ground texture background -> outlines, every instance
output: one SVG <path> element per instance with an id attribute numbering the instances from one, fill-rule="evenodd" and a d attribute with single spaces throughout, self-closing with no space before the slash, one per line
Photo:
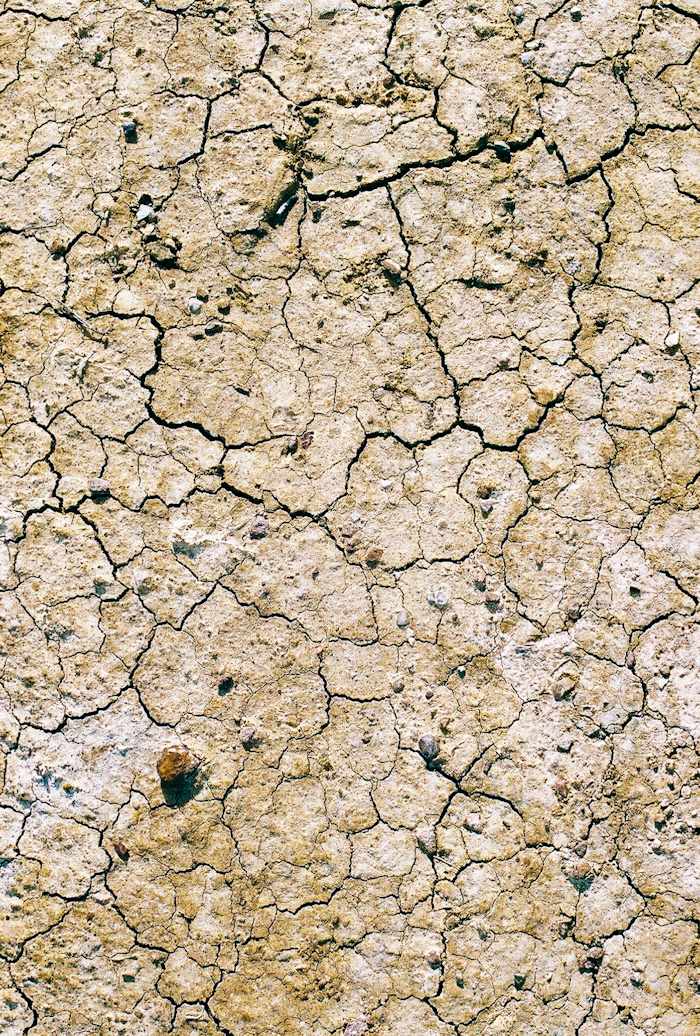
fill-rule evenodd
<path id="1" fill-rule="evenodd" d="M 696 1036 L 700 1031 L 699 685 L 700 485 L 700 7 L 698 0 L 505 3 L 264 0 L 237 2 L 26 0 L 0 15 L 1 586 L 0 1027 L 6 1036 L 360 1036 Z"/>

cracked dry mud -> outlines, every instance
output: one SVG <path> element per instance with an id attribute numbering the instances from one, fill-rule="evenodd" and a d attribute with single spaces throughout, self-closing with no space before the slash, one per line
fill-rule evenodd
<path id="1" fill-rule="evenodd" d="M 700 732 L 700 419 L 700 7 L 697 0 L 556 2 L 328 0 L 29 0 L 4 6 L 0 42 L 1 557 L 0 1031 L 7 1036 L 643 1036 L 700 1034 L 700 791 L 696 745 Z"/>

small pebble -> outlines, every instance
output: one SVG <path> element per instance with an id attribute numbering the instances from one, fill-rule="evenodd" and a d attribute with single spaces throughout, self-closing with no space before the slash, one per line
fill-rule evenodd
<path id="1" fill-rule="evenodd" d="M 251 524 L 249 532 L 251 539 L 261 539 L 267 536 L 269 529 L 269 522 L 264 516 L 258 516 Z"/>
<path id="2" fill-rule="evenodd" d="M 580 22 L 582 18 L 582 13 L 579 7 L 573 7 L 570 12 L 571 19 L 575 22 Z"/>
<path id="3" fill-rule="evenodd" d="M 665 345 L 668 347 L 677 347 L 680 343 L 680 334 L 678 330 L 670 332 L 665 341 Z"/>
<path id="4" fill-rule="evenodd" d="M 580 617 L 581 613 L 581 609 L 579 603 L 575 601 L 573 601 L 568 604 L 567 609 L 567 614 L 570 619 L 576 620 Z"/>
<path id="5" fill-rule="evenodd" d="M 354 523 L 351 521 L 341 527 L 340 533 L 343 538 L 348 539 L 352 537 L 356 533 L 357 529 Z"/>
<path id="6" fill-rule="evenodd" d="M 183 746 L 170 746 L 163 751 L 157 763 L 157 771 L 162 784 L 173 784 L 195 772 L 199 766 L 199 760 L 190 750 Z"/>
<path id="7" fill-rule="evenodd" d="M 199 314 L 202 309 L 202 305 L 201 301 L 196 298 L 190 298 L 187 304 L 189 311 L 193 314 Z"/>
<path id="8" fill-rule="evenodd" d="M 365 561 L 370 565 L 377 565 L 381 560 L 383 556 L 383 549 L 373 545 L 367 552 L 365 556 Z"/>
<path id="9" fill-rule="evenodd" d="M 438 951 L 434 950 L 430 950 L 425 954 L 425 958 L 428 964 L 433 968 L 438 968 L 441 963 L 441 955 Z"/>
<path id="10" fill-rule="evenodd" d="M 310 446 L 313 441 L 314 437 L 314 432 L 311 430 L 306 430 L 299 438 L 299 442 L 302 449 L 306 449 Z"/>
<path id="11" fill-rule="evenodd" d="M 408 614 L 405 610 L 402 610 L 397 613 L 396 619 L 396 623 L 399 628 L 404 628 L 408 626 L 410 621 Z"/>
<path id="12" fill-rule="evenodd" d="M 468 814 L 464 821 L 464 826 L 473 833 L 481 834 L 483 830 L 483 822 L 480 814 L 475 812 Z"/>
<path id="13" fill-rule="evenodd" d="M 405 685 L 402 677 L 396 674 L 391 680 L 390 684 L 392 689 L 395 693 L 399 693 L 403 690 Z"/>
<path id="14" fill-rule="evenodd" d="M 574 743 L 574 738 L 570 735 L 567 734 L 560 740 L 557 746 L 557 751 L 564 753 L 568 753 L 571 749 Z"/>
<path id="15" fill-rule="evenodd" d="M 513 16 L 516 23 L 522 22 L 524 15 L 524 8 L 520 5 L 516 5 L 513 10 Z"/>
<path id="16" fill-rule="evenodd" d="M 256 736 L 256 729 L 251 726 L 247 726 L 240 729 L 240 739 L 241 743 L 246 749 L 251 747 L 254 744 Z"/>
<path id="17" fill-rule="evenodd" d="M 368 1030 L 367 1019 L 363 1016 L 361 1016 L 347 1024 L 344 1031 L 344 1036 L 363 1036 Z"/>
<path id="18" fill-rule="evenodd" d="M 382 260 L 381 265 L 384 270 L 393 277 L 400 277 L 402 272 L 401 266 L 394 260 L 388 257 Z"/>
<path id="19" fill-rule="evenodd" d="M 450 594 L 446 589 L 440 588 L 435 589 L 431 589 L 427 592 L 426 597 L 428 604 L 440 610 L 447 608 L 450 602 Z"/>
<path id="20" fill-rule="evenodd" d="M 437 842 L 435 830 L 431 827 L 421 827 L 416 832 L 417 841 L 420 848 L 428 855 L 434 855 L 437 850 Z"/>
<path id="21" fill-rule="evenodd" d="M 526 979 L 526 975 L 516 972 L 513 979 L 515 988 L 520 990 L 524 987 Z"/>
<path id="22" fill-rule="evenodd" d="M 89 489 L 90 493 L 93 498 L 102 498 L 108 496 L 110 492 L 110 484 L 103 478 L 94 478 L 89 481 Z"/>
<path id="23" fill-rule="evenodd" d="M 457 971 L 455 975 L 455 981 L 457 986 L 461 989 L 464 985 L 464 980 L 462 971 Z"/>
<path id="24" fill-rule="evenodd" d="M 521 62 L 524 66 L 528 66 L 534 63 L 536 57 L 535 52 L 529 51 L 521 54 Z"/>
<path id="25" fill-rule="evenodd" d="M 425 760 L 430 761 L 437 757 L 439 751 L 439 747 L 437 741 L 432 735 L 425 734 L 420 737 L 418 744 L 419 751 Z"/>
<path id="26" fill-rule="evenodd" d="M 480 591 L 484 591 L 486 584 L 486 574 L 482 568 L 476 568 L 472 570 L 471 577 L 474 584 Z"/>
<path id="27" fill-rule="evenodd" d="M 137 222 L 142 222 L 150 219 L 154 214 L 154 210 L 152 206 L 147 204 L 140 204 L 136 213 L 136 218 Z"/>
<path id="28" fill-rule="evenodd" d="M 586 854 L 588 846 L 586 842 L 580 842 L 575 846 L 573 851 L 581 858 Z"/>
<path id="29" fill-rule="evenodd" d="M 124 135 L 127 139 L 134 136 L 136 132 L 136 123 L 132 120 L 126 120 L 122 125 L 122 130 Z"/>
<path id="30" fill-rule="evenodd" d="M 538 50 L 540 47 L 540 40 L 529 40 L 525 45 L 526 50 Z"/>
<path id="31" fill-rule="evenodd" d="M 564 800 L 568 798 L 568 787 L 565 782 L 561 780 L 554 781 L 554 790 L 557 796 L 560 800 Z"/>
<path id="32" fill-rule="evenodd" d="M 111 843 L 119 856 L 123 861 L 127 861 L 129 857 L 129 850 L 123 842 L 119 840 L 116 840 Z"/>
<path id="33" fill-rule="evenodd" d="M 493 142 L 493 147 L 496 153 L 497 157 L 503 161 L 508 161 L 511 156 L 511 150 L 509 146 L 506 142 L 499 140 Z"/>
<path id="34" fill-rule="evenodd" d="M 629 668 L 633 668 L 635 664 L 635 653 L 633 649 L 629 649 L 626 653 L 625 661 L 625 665 Z"/>

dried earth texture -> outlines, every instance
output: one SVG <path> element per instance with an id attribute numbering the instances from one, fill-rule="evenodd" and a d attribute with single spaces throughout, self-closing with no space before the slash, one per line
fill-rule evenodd
<path id="1" fill-rule="evenodd" d="M 691 1036 L 700 1034 L 700 609 L 700 3 L 587 0 L 523 4 L 458 0 L 22 0 L 0 14 L 1 587 L 0 1031 L 7 1036 Z"/>

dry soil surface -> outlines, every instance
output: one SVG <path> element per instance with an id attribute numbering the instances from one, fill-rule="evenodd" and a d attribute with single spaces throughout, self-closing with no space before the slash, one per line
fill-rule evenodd
<path id="1" fill-rule="evenodd" d="M 0 1029 L 7 1036 L 694 1036 L 700 1034 L 700 609 L 700 2 L 436 0 L 15 0 L 0 14 L 0 365 L 0 666 L 0 910 Z"/>

